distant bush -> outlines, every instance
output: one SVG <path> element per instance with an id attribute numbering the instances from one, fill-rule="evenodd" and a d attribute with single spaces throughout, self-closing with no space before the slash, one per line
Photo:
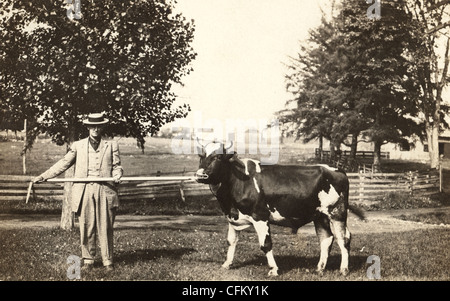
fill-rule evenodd
<path id="1" fill-rule="evenodd" d="M 447 212 L 431 212 L 429 213 L 424 213 L 407 215 L 403 214 L 397 217 L 398 219 L 424 223 L 429 224 L 450 224 L 450 214 Z"/>
<path id="2" fill-rule="evenodd" d="M 371 202 L 371 204 L 362 206 L 367 210 L 370 211 L 397 209 L 429 208 L 434 207 L 438 207 L 443 206 L 441 202 L 435 198 L 424 196 L 412 196 L 405 192 L 402 193 L 398 192 L 391 192 L 380 198 L 378 198 Z"/>

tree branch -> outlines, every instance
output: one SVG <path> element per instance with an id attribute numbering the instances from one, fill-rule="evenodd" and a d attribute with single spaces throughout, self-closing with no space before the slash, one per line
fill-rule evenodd
<path id="1" fill-rule="evenodd" d="M 439 25 L 434 28 L 427 31 L 426 34 L 431 34 L 444 28 L 448 26 L 450 26 L 450 21 Z"/>
<path id="2" fill-rule="evenodd" d="M 433 10 L 447 4 L 450 4 L 450 0 L 443 0 L 439 2 L 431 5 L 428 8 L 428 10 Z"/>
<path id="3" fill-rule="evenodd" d="M 449 56 L 450 38 L 448 38 L 447 41 L 445 55 L 445 61 L 443 71 L 440 82 L 438 83 L 441 88 L 442 86 L 442 88 L 446 85 L 447 81 L 447 76 L 449 64 L 449 60 L 450 60 Z"/>

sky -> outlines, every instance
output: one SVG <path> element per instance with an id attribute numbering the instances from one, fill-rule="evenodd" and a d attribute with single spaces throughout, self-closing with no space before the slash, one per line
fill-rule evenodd
<path id="1" fill-rule="evenodd" d="M 307 38 L 309 29 L 320 25 L 320 4 L 325 1 L 294 0 L 178 0 L 175 8 L 189 20 L 193 19 L 195 26 L 194 40 L 192 45 L 197 54 L 196 59 L 192 62 L 193 72 L 183 78 L 184 87 L 178 86 L 173 90 L 178 96 L 177 104 L 188 103 L 192 111 L 186 119 L 174 124 L 176 125 L 193 126 L 195 118 L 223 120 L 236 119 L 269 120 L 274 117 L 274 112 L 283 109 L 290 96 L 286 91 L 284 77 L 287 71 L 290 56 L 295 57 L 300 49 L 300 41 Z"/>

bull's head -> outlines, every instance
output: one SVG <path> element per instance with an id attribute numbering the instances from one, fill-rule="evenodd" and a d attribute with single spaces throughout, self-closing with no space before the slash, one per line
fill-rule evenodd
<path id="1" fill-rule="evenodd" d="M 199 153 L 200 159 L 199 168 L 196 174 L 198 182 L 208 184 L 219 184 L 222 180 L 224 175 L 226 164 L 235 157 L 234 151 L 231 150 L 233 143 L 231 142 L 225 144 L 221 142 L 211 142 L 203 146 L 197 139 L 198 144 L 201 146 Z"/>

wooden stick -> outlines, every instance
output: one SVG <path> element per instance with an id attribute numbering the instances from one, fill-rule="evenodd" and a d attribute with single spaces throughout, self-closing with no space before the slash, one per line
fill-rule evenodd
<path id="1" fill-rule="evenodd" d="M 33 183 L 34 182 L 30 181 L 27 192 L 26 203 L 28 203 L 31 193 L 32 187 L 33 187 Z"/>
<path id="2" fill-rule="evenodd" d="M 193 181 L 202 178 L 206 177 L 188 176 L 184 176 L 152 177 L 148 177 L 142 176 L 144 177 L 124 177 L 120 178 L 120 181 L 187 181 L 191 180 Z M 39 183 L 52 182 L 111 182 L 115 179 L 111 177 L 106 178 L 55 178 L 49 179 L 44 182 Z"/>

